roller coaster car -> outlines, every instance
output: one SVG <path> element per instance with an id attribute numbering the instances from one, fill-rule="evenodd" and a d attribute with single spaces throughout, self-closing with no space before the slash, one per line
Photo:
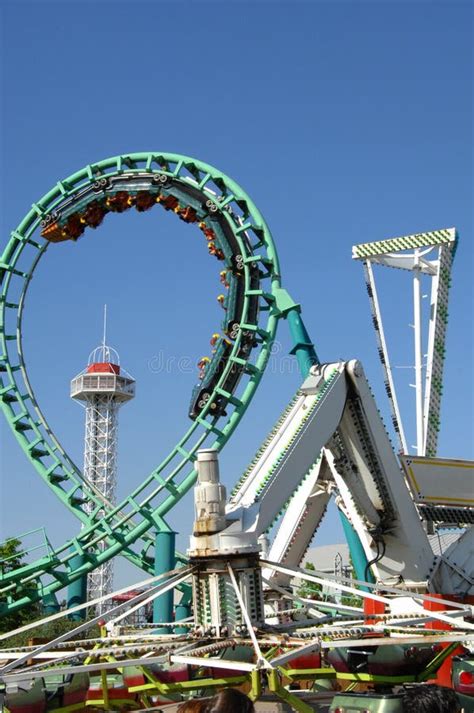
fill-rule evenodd
<path id="1" fill-rule="evenodd" d="M 232 349 L 232 344 L 225 340 L 221 339 L 216 348 L 215 354 L 212 360 L 206 368 L 203 379 L 194 388 L 192 393 L 189 414 L 190 418 L 194 420 L 204 408 L 210 400 L 215 387 L 223 372 Z M 221 414 L 223 410 L 222 397 L 219 396 L 215 398 L 210 406 L 210 411 L 215 415 Z"/>
<path id="2" fill-rule="evenodd" d="M 106 202 L 107 209 L 113 212 L 121 213 L 127 210 L 131 207 L 131 203 L 130 196 L 128 192 L 123 190 L 119 190 L 113 195 L 107 197 Z"/>
<path id="3" fill-rule="evenodd" d="M 92 187 L 92 191 L 97 194 L 97 193 L 101 193 L 107 189 L 111 187 L 111 182 L 110 178 L 106 177 L 101 177 L 103 178 L 98 179 L 93 183 Z"/>
<path id="4" fill-rule="evenodd" d="M 223 325 L 224 331 L 230 339 L 235 340 L 239 332 L 245 296 L 244 279 L 242 275 L 232 275 L 230 281 L 229 288 L 224 301 L 223 306 L 226 311 L 226 316 Z"/>
<path id="5" fill-rule="evenodd" d="M 259 309 L 259 295 L 251 295 L 249 301 L 248 313 L 246 318 L 247 324 L 257 325 Z M 254 262 L 250 267 L 250 289 L 253 291 L 259 291 L 260 285 L 261 273 L 257 265 Z"/>
<path id="6" fill-rule="evenodd" d="M 206 209 L 202 191 L 195 186 L 186 182 L 178 181 L 174 180 L 167 176 L 162 177 L 167 179 L 164 184 L 158 180 L 160 186 L 165 192 L 161 195 L 173 195 L 183 206 L 178 212 L 179 217 L 186 222 L 194 222 L 197 220 L 201 220 L 208 215 L 208 210 Z"/>
<path id="7" fill-rule="evenodd" d="M 245 285 L 244 276 L 240 274 L 235 274 L 230 278 L 229 289 L 224 304 L 226 311 L 226 317 L 224 325 L 224 330 L 231 340 L 235 340 L 240 330 L 245 296 Z M 258 295 L 249 295 L 248 311 L 246 317 L 246 324 L 256 325 L 258 317 L 259 301 Z M 259 269 L 255 266 L 250 267 L 250 290 L 258 290 L 260 279 L 260 274 Z M 242 342 L 253 342 L 253 336 L 250 330 L 245 330 L 242 336 Z"/>
<path id="8" fill-rule="evenodd" d="M 179 203 L 177 198 L 174 195 L 170 194 L 160 200 L 161 205 L 168 211 L 173 210 L 178 207 Z"/>
<path id="9" fill-rule="evenodd" d="M 61 242 L 70 239 L 67 233 L 58 223 L 59 222 L 55 222 L 43 227 L 41 232 L 41 236 L 45 238 L 50 242 Z"/>
<path id="10" fill-rule="evenodd" d="M 197 211 L 191 206 L 186 206 L 180 210 L 178 214 L 180 219 L 188 223 L 195 223 L 198 219 Z"/>
<path id="11" fill-rule="evenodd" d="M 66 231 L 68 237 L 74 241 L 78 239 L 84 232 L 85 226 L 80 216 L 76 212 L 68 217 L 64 230 Z"/>
<path id="12" fill-rule="evenodd" d="M 107 210 L 103 204 L 97 201 L 92 201 L 94 202 L 90 203 L 81 215 L 81 219 L 85 222 L 86 225 L 93 228 L 97 228 L 102 222 L 107 212 Z"/>
<path id="13" fill-rule="evenodd" d="M 71 218 L 76 224 L 78 219 L 82 218 L 81 212 L 85 209 L 93 202 L 102 201 L 102 198 L 98 198 L 98 191 L 94 190 L 94 186 L 87 186 L 79 191 L 76 195 L 65 200 L 61 205 L 56 207 L 51 213 L 47 214 L 41 222 L 41 235 L 51 242 L 58 242 L 71 239 L 75 240 L 79 237 L 77 225 L 73 228 L 71 236 L 67 228 L 67 223 Z"/>
<path id="14" fill-rule="evenodd" d="M 194 387 L 191 398 L 189 416 L 192 420 L 196 419 L 211 399 L 209 411 L 213 416 L 222 415 L 229 399 L 220 393 L 212 399 L 213 392 L 224 371 L 233 348 L 233 344 L 225 339 L 221 339 L 217 346 L 215 355 L 205 371 L 203 380 Z M 221 388 L 222 390 L 232 394 L 236 387 L 244 370 L 244 365 L 233 363 Z M 238 356 L 243 359 L 247 359 L 251 350 L 252 344 L 248 341 L 240 346 Z"/>
<path id="15" fill-rule="evenodd" d="M 218 211 L 218 206 L 211 201 L 207 201 L 203 209 L 209 210 L 209 218 L 214 225 L 215 241 L 218 246 L 223 250 L 225 256 L 233 272 L 239 272 L 243 270 L 244 266 L 244 256 L 234 232 L 225 215 Z M 251 247 L 247 237 L 242 232 L 241 238 L 247 245 L 248 251 L 251 252 Z M 215 207 L 210 211 L 209 204 Z"/>
<path id="16" fill-rule="evenodd" d="M 150 209 L 155 205 L 156 201 L 156 196 L 150 192 L 143 190 L 141 190 L 136 194 L 134 203 L 135 207 L 138 212 L 142 212 L 146 211 Z"/>

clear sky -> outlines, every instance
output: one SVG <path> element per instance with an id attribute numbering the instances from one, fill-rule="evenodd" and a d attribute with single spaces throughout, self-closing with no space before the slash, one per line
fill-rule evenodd
<path id="1" fill-rule="evenodd" d="M 34 202 L 61 179 L 90 162 L 121 153 L 145 150 L 170 151 L 194 156 L 218 167 L 246 188 L 267 219 L 279 250 L 284 285 L 302 306 L 305 322 L 323 360 L 358 357 L 363 361 L 384 415 L 388 415 L 361 266 L 351 260 L 351 245 L 441 227 L 457 226 L 461 238 L 454 265 L 439 455 L 472 458 L 472 303 L 472 2 L 255 1 L 249 2 L 36 1 L 2 0 L 1 245 Z M 137 381 L 137 398 L 121 411 L 119 493 L 124 496 L 154 468 L 188 426 L 186 411 L 196 375 L 195 367 L 178 370 L 177 359 L 188 356 L 193 365 L 208 349 L 208 340 L 221 318 L 216 262 L 207 256 L 199 231 L 162 212 L 108 216 L 99 230 L 87 232 L 79 242 L 53 246 L 36 272 L 25 313 L 25 352 L 32 382 L 49 422 L 76 461 L 82 466 L 84 412 L 69 397 L 69 380 L 84 367 L 90 350 L 100 341 L 103 303 L 109 308 L 109 340 Z M 55 546 L 75 534 L 79 525 L 34 473 L 5 424 L 1 422 L 1 538 L 44 525 Z M 276 355 L 256 397 L 221 460 L 224 482 L 232 485 L 299 383 L 296 367 L 289 373 L 282 358 L 289 346 L 286 324 L 281 324 Z M 379 278 L 397 365 L 411 365 L 410 284 L 405 274 L 398 272 Z M 193 513 L 190 494 L 169 517 L 184 550 Z M 411 370 L 399 370 L 401 399 L 413 444 Z M 343 541 L 337 515 L 331 510 L 316 543 Z M 153 368 L 164 358 L 168 369 Z"/>

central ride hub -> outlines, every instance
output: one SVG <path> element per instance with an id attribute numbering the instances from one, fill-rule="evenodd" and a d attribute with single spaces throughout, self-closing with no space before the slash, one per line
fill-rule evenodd
<path id="1" fill-rule="evenodd" d="M 206 636 L 249 636 L 248 628 L 261 626 L 264 622 L 264 611 L 258 541 L 249 541 L 247 533 L 242 544 L 234 534 L 230 545 L 224 531 L 232 522 L 226 518 L 226 488 L 220 483 L 217 451 L 212 449 L 198 451 L 197 458 L 198 481 L 195 487 L 195 500 L 196 516 L 188 554 L 190 562 L 195 568 L 193 576 L 193 603 L 196 632 Z"/>

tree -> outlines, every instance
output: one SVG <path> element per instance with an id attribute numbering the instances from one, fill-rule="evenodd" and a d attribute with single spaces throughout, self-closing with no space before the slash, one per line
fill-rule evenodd
<path id="1" fill-rule="evenodd" d="M 363 598 L 355 594 L 343 593 L 342 596 L 342 603 L 349 606 L 359 607 L 363 607 Z M 351 554 L 349 554 L 349 565 L 346 570 L 345 577 L 353 579 L 355 571 Z M 354 584 L 354 588 L 359 588 Z"/>
<path id="2" fill-rule="evenodd" d="M 37 603 L 19 610 L 9 613 L 5 613 L 5 607 L 7 600 L 6 596 L 0 594 L 0 633 L 5 633 L 20 627 L 27 623 L 36 619 L 40 614 L 40 608 Z M 17 538 L 11 538 L 0 544 L 0 573 L 2 576 L 22 566 L 24 558 L 24 553 L 21 548 L 22 542 Z"/>
<path id="3" fill-rule="evenodd" d="M 0 544 L 0 571 L 2 575 L 17 568 L 22 564 L 23 554 L 20 549 L 21 541 L 16 538 L 11 538 Z"/>
<path id="4" fill-rule="evenodd" d="M 322 585 L 315 582 L 304 580 L 304 582 L 298 590 L 298 596 L 305 598 L 316 598 L 320 599 L 322 594 Z M 305 569 L 310 572 L 314 572 L 316 568 L 312 562 L 305 562 Z"/>
<path id="5" fill-rule="evenodd" d="M 6 639 L 0 643 L 0 648 L 27 646 L 31 640 L 36 638 L 50 640 L 77 627 L 79 622 L 70 620 L 64 617 Z M 5 609 L 6 597 L 0 594 L 0 634 L 15 630 L 40 618 L 42 613 L 41 603 L 37 602 L 21 609 L 10 613 L 2 612 L 2 603 Z M 0 573 L 5 574 L 16 569 L 24 564 L 25 554 L 22 550 L 22 541 L 16 538 L 12 538 L 0 544 Z M 100 628 L 96 625 L 84 633 L 77 634 L 72 638 L 98 637 L 100 633 Z"/>

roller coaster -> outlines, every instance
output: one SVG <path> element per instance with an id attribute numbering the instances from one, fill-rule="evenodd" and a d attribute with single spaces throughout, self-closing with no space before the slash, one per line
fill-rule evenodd
<path id="1" fill-rule="evenodd" d="M 13 611 L 65 587 L 119 553 L 147 572 L 153 573 L 153 532 L 168 528 L 163 518 L 194 485 L 196 450 L 208 444 L 220 451 L 234 432 L 255 393 L 268 360 L 279 320 L 286 316 L 304 338 L 295 342 L 296 353 L 314 363 L 316 356 L 299 323 L 299 308 L 282 288 L 278 257 L 270 230 L 249 196 L 232 180 L 206 163 L 175 154 L 133 153 L 92 164 L 61 181 L 36 202 L 12 234 L 0 260 L 0 397 L 3 413 L 19 445 L 41 478 L 60 500 L 82 522 L 79 534 L 38 560 L 2 576 L 1 590 L 3 610 Z M 22 323 L 27 294 L 35 269 L 53 243 L 78 239 L 88 228 L 96 229 L 109 212 L 123 212 L 134 207 L 139 213 L 159 204 L 182 220 L 201 228 L 211 254 L 215 254 L 228 279 L 223 329 L 213 356 L 193 397 L 189 412 L 194 422 L 166 457 L 140 485 L 114 508 L 86 481 L 51 429 L 38 404 L 27 372 L 22 341 Z M 40 230 L 43 242 L 34 236 Z M 97 518 L 105 509 L 106 517 Z"/>
<path id="2" fill-rule="evenodd" d="M 3 412 L 17 441 L 44 482 L 81 521 L 80 533 L 60 547 L 0 576 L 0 616 L 51 596 L 120 553 L 151 576 L 155 572 L 154 551 L 157 534 L 170 532 L 165 517 L 195 483 L 196 517 L 187 558 L 177 553 L 178 567 L 141 582 L 145 589 L 104 615 L 78 625 L 76 635 L 100 622 L 101 638 L 84 642 L 70 654 L 63 648 L 71 633 L 38 647 L 3 651 L 0 679 L 7 687 L 42 679 L 50 664 L 61 677 L 100 671 L 103 699 L 80 704 L 111 708 L 106 671 L 139 668 L 139 680 L 125 685 L 125 694 L 140 693 L 132 707 L 149 707 L 148 690 L 178 701 L 191 690 L 249 683 L 252 697 L 258 700 L 264 687 L 295 710 L 312 711 L 310 695 L 304 700 L 290 693 L 282 682 L 325 678 L 391 686 L 404 680 L 425 681 L 457 652 L 461 641 L 472 647 L 474 581 L 472 567 L 472 462 L 434 459 L 436 449 L 450 266 L 458 240 L 452 228 L 354 247 L 354 258 L 364 260 L 368 290 L 395 431 L 402 444 L 400 459 L 394 452 L 359 361 L 320 364 L 301 317 L 301 309 L 282 286 L 278 257 L 269 228 L 249 196 L 232 180 L 208 164 L 176 154 L 138 153 L 111 158 L 91 165 L 61 181 L 35 204 L 11 236 L 0 262 L 0 396 Z M 212 337 L 212 358 L 200 362 L 200 378 L 193 390 L 188 415 L 193 423 L 167 456 L 122 503 L 114 507 L 85 478 L 56 438 L 37 402 L 27 372 L 22 341 L 23 313 L 31 280 L 41 257 L 56 243 L 77 239 L 100 226 L 109 212 L 148 211 L 157 204 L 202 232 L 208 252 L 216 259 L 225 293 L 219 299 L 225 311 L 220 329 Z M 370 263 L 406 268 L 408 249 L 415 250 L 410 269 L 434 277 L 424 415 L 420 408 L 418 457 L 408 457 Z M 219 480 L 218 454 L 236 429 L 260 383 L 281 318 L 287 320 L 304 381 L 228 497 Z M 343 518 L 357 577 L 356 581 L 308 574 L 298 568 L 333 494 Z M 192 583 L 193 616 L 177 627 L 174 621 L 158 620 L 166 632 L 130 632 L 120 624 L 128 614 L 177 587 L 190 599 L 189 579 Z M 306 600 L 292 592 L 291 580 L 295 577 L 364 598 L 364 607 Z M 434 554 L 426 530 L 443 525 L 466 528 L 457 542 L 439 556 Z M 271 551 L 262 553 L 262 540 L 280 517 Z M 227 679 L 203 678 L 199 669 L 227 669 Z M 170 665 L 188 670 L 184 679 L 167 679 Z M 219 655 L 240 648 L 225 664 Z M 426 256 L 436 247 L 439 259 L 429 261 Z M 432 480 L 436 470 L 438 491 L 432 495 Z M 304 659 L 318 650 L 318 663 Z M 422 388 L 417 389 L 417 405 L 422 402 Z M 390 646 L 391 660 L 382 653 Z M 69 611 L 84 610 L 87 602 Z"/>

